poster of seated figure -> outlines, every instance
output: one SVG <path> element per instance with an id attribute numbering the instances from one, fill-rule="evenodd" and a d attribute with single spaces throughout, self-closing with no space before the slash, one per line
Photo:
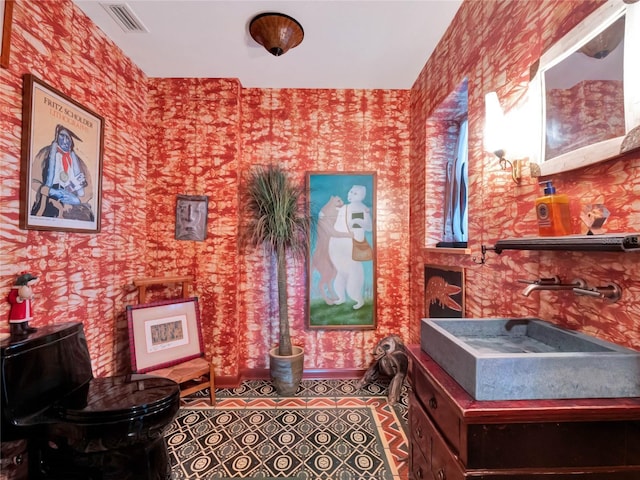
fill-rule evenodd
<path id="1" fill-rule="evenodd" d="M 308 261 L 308 327 L 313 328 L 374 329 L 376 297 L 375 288 L 376 177 L 374 172 L 353 172 L 325 173 L 307 172 L 308 206 L 311 219 L 310 245 Z"/>

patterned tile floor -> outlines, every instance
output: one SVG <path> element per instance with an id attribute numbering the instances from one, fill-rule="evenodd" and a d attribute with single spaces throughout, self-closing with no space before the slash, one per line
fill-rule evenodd
<path id="1" fill-rule="evenodd" d="M 181 410 L 166 435 L 172 467 L 173 480 L 190 479 L 263 479 L 354 480 L 406 480 L 408 476 L 408 450 L 406 433 L 407 415 L 407 390 L 405 385 L 400 402 L 392 407 L 387 402 L 387 384 L 379 380 L 358 390 L 354 380 L 303 380 L 296 397 L 279 397 L 268 381 L 245 381 L 237 389 L 216 389 L 216 406 L 211 408 L 206 390 L 184 400 Z"/>

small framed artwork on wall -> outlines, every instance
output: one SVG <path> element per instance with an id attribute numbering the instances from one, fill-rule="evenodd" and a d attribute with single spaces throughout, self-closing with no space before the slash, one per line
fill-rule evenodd
<path id="1" fill-rule="evenodd" d="M 175 238 L 179 240 L 204 241 L 207 235 L 208 196 L 190 195 L 178 195 L 176 205 L 176 217 Z"/>
<path id="2" fill-rule="evenodd" d="M 425 316 L 428 318 L 462 318 L 464 315 L 464 269 L 460 267 L 429 265 L 425 265 Z"/>
<path id="3" fill-rule="evenodd" d="M 308 326 L 314 328 L 375 329 L 376 285 L 375 271 L 376 231 L 376 177 L 374 172 L 362 172 L 319 173 L 307 172 L 308 210 L 311 220 L 310 243 L 308 263 Z"/>
<path id="4" fill-rule="evenodd" d="M 100 232 L 102 164 L 104 119 L 64 94 L 28 73 L 24 78 L 22 158 L 21 171 L 20 227 L 25 229 L 67 231 L 90 233 Z"/>

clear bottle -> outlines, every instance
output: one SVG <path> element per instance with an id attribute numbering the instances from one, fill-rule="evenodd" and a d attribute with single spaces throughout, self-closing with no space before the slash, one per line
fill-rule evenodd
<path id="1" fill-rule="evenodd" d="M 569 197 L 565 194 L 557 194 L 556 190 L 551 181 L 540 182 L 545 185 L 544 192 L 544 196 L 537 198 L 535 202 L 539 231 L 539 236 L 557 236 L 570 235 L 572 232 L 569 205 Z"/>

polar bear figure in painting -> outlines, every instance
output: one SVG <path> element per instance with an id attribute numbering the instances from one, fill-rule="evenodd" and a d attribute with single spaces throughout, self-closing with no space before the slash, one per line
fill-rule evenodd
<path id="1" fill-rule="evenodd" d="M 364 304 L 364 291 L 365 277 L 362 262 L 354 261 L 352 257 L 353 238 L 337 237 L 331 237 L 329 244 L 329 254 L 331 261 L 338 271 L 334 281 L 334 289 L 339 299 L 333 304 L 341 304 L 345 302 L 347 296 L 356 302 L 352 309 L 360 309 Z M 353 185 L 347 194 L 348 203 L 339 208 L 334 228 L 337 232 L 351 233 L 354 239 L 361 241 L 365 239 L 365 233 L 372 230 L 372 222 L 370 210 L 363 202 L 366 195 L 366 187 L 361 185 Z"/>

